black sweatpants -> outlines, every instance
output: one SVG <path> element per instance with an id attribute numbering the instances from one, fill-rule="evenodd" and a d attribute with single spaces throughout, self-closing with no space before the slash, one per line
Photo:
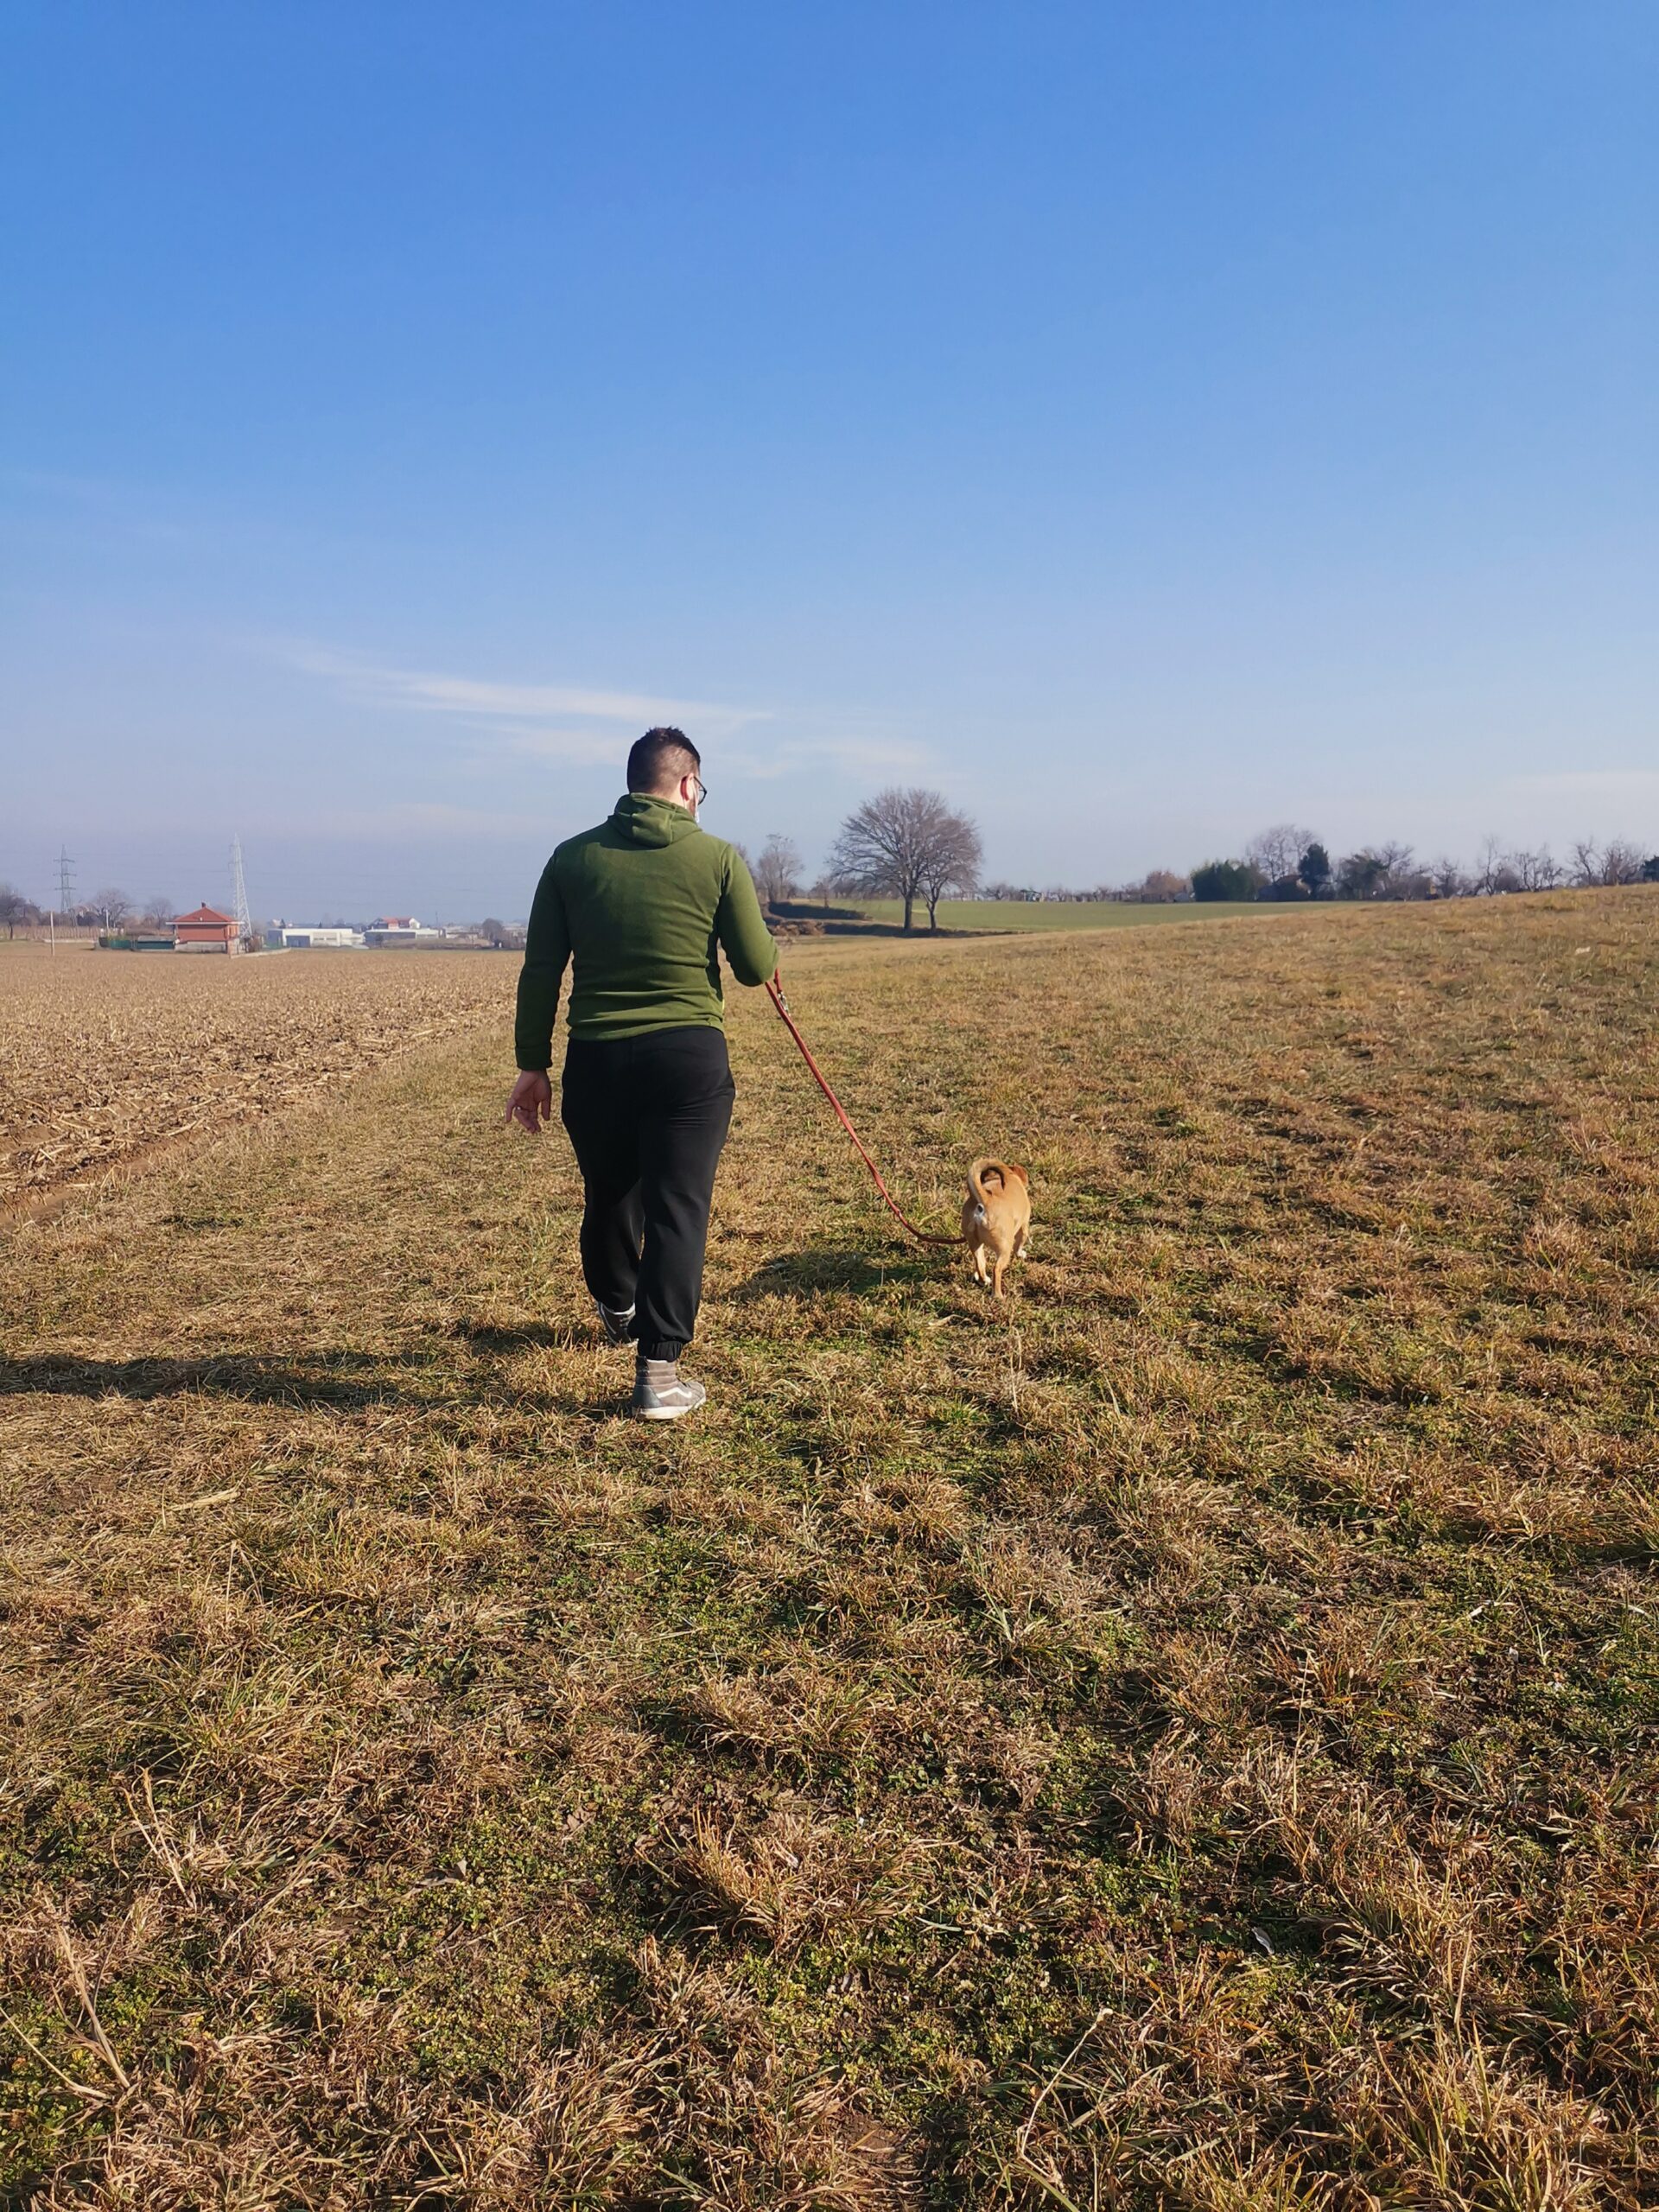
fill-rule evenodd
<path id="1" fill-rule="evenodd" d="M 729 1125 L 734 1093 L 723 1031 L 709 1026 L 685 1026 L 614 1040 L 569 1039 L 563 1076 L 562 1116 L 583 1176 L 586 1198 L 580 1242 L 584 1275 L 591 1294 L 613 1312 L 635 1307 L 634 1333 L 641 1356 L 677 1360 L 695 1332 L 715 1173 Z"/>

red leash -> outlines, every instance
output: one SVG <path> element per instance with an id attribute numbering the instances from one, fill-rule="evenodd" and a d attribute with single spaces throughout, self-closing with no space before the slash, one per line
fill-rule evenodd
<path id="1" fill-rule="evenodd" d="M 832 1087 L 823 1074 L 791 1015 L 781 987 L 780 976 L 778 972 L 765 986 L 779 1015 L 791 1033 L 811 1073 L 868 1170 L 885 1204 L 909 1234 L 925 1245 L 953 1246 L 963 1242 L 960 1234 L 950 1236 L 928 1233 L 917 1227 L 892 1196 L 874 1159 L 863 1144 Z"/>

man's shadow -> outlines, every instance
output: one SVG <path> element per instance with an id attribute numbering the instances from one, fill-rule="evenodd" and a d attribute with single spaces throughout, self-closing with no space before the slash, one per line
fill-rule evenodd
<path id="1" fill-rule="evenodd" d="M 480 1352 L 506 1356 L 527 1349 L 574 1350 L 581 1348 L 592 1336 L 592 1327 L 587 1324 L 534 1322 L 507 1325 L 463 1319 L 449 1325 L 447 1334 L 466 1343 Z"/>
<path id="2" fill-rule="evenodd" d="M 725 1296 L 731 1302 L 742 1304 L 777 1296 L 810 1296 L 833 1291 L 861 1295 L 894 1282 L 920 1283 L 929 1280 L 928 1262 L 899 1246 L 885 1253 L 864 1249 L 816 1248 L 774 1255 Z"/>
<path id="3" fill-rule="evenodd" d="M 233 1354 L 105 1360 L 42 1353 L 16 1359 L 0 1357 L 0 1397 L 36 1395 L 95 1399 L 115 1396 L 140 1402 L 175 1395 L 212 1395 L 248 1402 L 350 1409 L 420 1398 L 385 1370 L 429 1366 L 432 1356 L 419 1352 L 382 1354 L 341 1352 L 308 1359 L 255 1357 Z"/>

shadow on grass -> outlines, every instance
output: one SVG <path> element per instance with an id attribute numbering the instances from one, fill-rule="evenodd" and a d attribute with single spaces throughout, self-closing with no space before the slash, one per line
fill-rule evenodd
<path id="1" fill-rule="evenodd" d="M 813 1249 L 774 1255 L 726 1296 L 733 1303 L 752 1302 L 766 1297 L 799 1295 L 833 1291 L 864 1294 L 895 1282 L 920 1285 L 931 1279 L 927 1263 L 898 1246 L 885 1253 L 849 1249 Z"/>
<path id="2" fill-rule="evenodd" d="M 344 1352 L 307 1359 L 226 1355 L 111 1360 L 82 1359 L 48 1354 L 0 1361 L 0 1396 L 40 1395 L 97 1399 L 112 1395 L 137 1400 L 196 1394 L 218 1395 L 251 1402 L 354 1408 L 408 1400 L 411 1394 L 385 1370 L 430 1367 L 434 1356 L 418 1351 L 381 1355 Z"/>
<path id="3" fill-rule="evenodd" d="M 1014 935 L 1008 928 L 929 928 L 924 907 L 911 930 L 906 932 L 901 921 L 889 921 L 868 915 L 856 909 L 796 900 L 772 902 L 768 912 L 786 926 L 791 924 L 804 925 L 808 935 L 889 938 L 911 941 Z"/>
<path id="4" fill-rule="evenodd" d="M 462 1319 L 450 1325 L 447 1334 L 482 1351 L 507 1354 L 531 1348 L 561 1350 L 580 1349 L 598 1340 L 592 1324 L 534 1322 L 508 1326 Z"/>

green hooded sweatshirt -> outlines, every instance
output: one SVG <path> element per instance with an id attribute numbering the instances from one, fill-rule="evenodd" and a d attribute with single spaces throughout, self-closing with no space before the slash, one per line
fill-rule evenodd
<path id="1" fill-rule="evenodd" d="M 630 792 L 605 823 L 558 845 L 543 874 L 532 905 L 517 1001 L 516 1059 L 520 1070 L 548 1069 L 561 980 L 568 960 L 575 962 L 568 1016 L 570 1034 L 578 1039 L 615 1039 L 677 1026 L 722 1026 L 723 1008 L 717 953 L 722 946 L 739 982 L 758 987 L 775 972 L 776 955 L 747 868 L 732 846 L 705 833 L 687 810 L 666 800 Z"/>

